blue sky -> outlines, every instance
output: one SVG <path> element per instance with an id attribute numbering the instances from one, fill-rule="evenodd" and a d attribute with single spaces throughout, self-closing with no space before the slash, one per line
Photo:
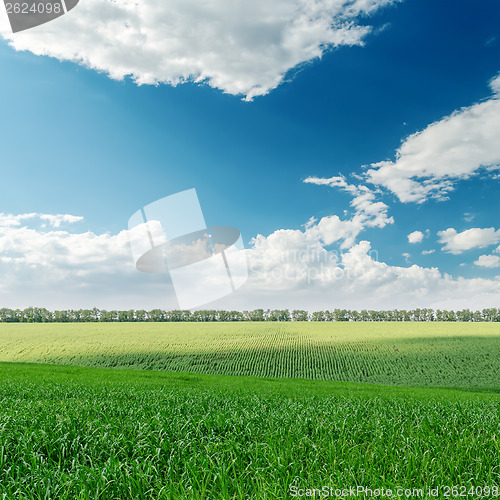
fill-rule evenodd
<path id="1" fill-rule="evenodd" d="M 100 0 L 91 0 L 85 10 L 81 5 L 46 29 L 39 27 L 30 34 L 5 35 L 0 45 L 2 116 L 0 127 L 2 154 L 0 211 L 5 217 L 26 214 L 71 214 L 84 220 L 43 228 L 41 218 L 21 219 L 3 233 L 0 298 L 8 306 L 76 307 L 94 302 L 99 306 L 128 307 L 161 306 L 163 302 L 160 280 L 116 268 L 102 277 L 107 260 L 91 249 L 65 262 L 70 251 L 54 239 L 91 232 L 96 242 L 102 234 L 112 238 L 126 230 L 129 216 L 139 208 L 163 197 L 195 186 L 208 223 L 239 227 L 258 274 L 286 260 L 265 257 L 287 248 L 286 237 L 303 237 L 326 251 L 348 253 L 363 240 L 368 242 L 386 268 L 375 267 L 384 276 L 372 282 L 367 268 L 349 284 L 323 279 L 321 286 L 303 280 L 280 283 L 276 288 L 266 278 L 256 277 L 232 297 L 211 306 L 249 308 L 260 305 L 315 308 L 343 305 L 360 308 L 429 305 L 463 306 L 472 295 L 471 307 L 498 305 L 500 272 L 495 251 L 500 241 L 498 182 L 499 150 L 488 137 L 470 148 L 491 145 L 484 168 L 468 167 L 454 178 L 452 163 L 439 181 L 452 179 L 453 189 L 414 201 L 402 200 L 403 188 L 389 188 L 389 179 L 374 185 L 365 176 L 369 166 L 382 161 L 395 162 L 396 152 L 408 137 L 461 110 L 495 98 L 490 82 L 500 73 L 500 4 L 497 0 L 459 1 L 408 0 L 391 4 L 381 0 L 377 9 L 347 19 L 356 26 L 371 26 L 371 32 L 352 42 L 348 37 L 336 46 L 315 39 L 321 58 L 305 56 L 297 49 L 285 73 L 271 57 L 262 70 L 242 57 L 244 72 L 226 56 L 227 47 L 216 39 L 209 56 L 186 46 L 186 57 L 198 58 L 205 83 L 168 84 L 176 78 L 193 79 L 188 68 L 184 73 L 170 69 L 170 52 L 155 54 L 147 69 L 129 45 L 114 52 L 113 40 L 121 40 L 111 26 L 101 47 L 89 48 L 86 38 L 64 50 L 76 22 L 84 23 Z M 345 222 L 355 215 L 352 192 L 316 181 L 304 184 L 304 179 L 327 179 L 343 177 L 348 185 L 366 186 L 373 195 L 372 202 L 386 204 L 386 221 L 375 225 L 365 221 L 352 242 L 326 228 L 307 234 L 306 222 L 336 216 Z M 44 266 L 41 256 L 33 265 L 26 249 L 39 237 L 51 239 L 53 262 Z M 439 152 L 453 147 L 453 138 L 437 134 L 417 147 L 432 147 Z M 476 228 L 461 238 L 472 242 L 444 249 L 446 236 L 438 234 L 452 228 L 457 234 Z M 400 168 L 421 168 L 429 178 L 429 166 L 416 158 Z M 390 280 L 409 281 L 394 298 L 390 293 Z M 136 83 L 158 69 L 158 85 Z M 408 233 L 422 231 L 423 242 L 409 243 Z M 32 228 L 26 247 L 18 230 Z M 108 75 L 122 71 L 136 75 L 116 80 Z M 283 75 L 278 85 L 269 84 L 268 74 Z M 241 41 L 251 54 L 256 40 Z M 266 240 L 257 248 L 253 239 L 259 235 Z M 121 296 L 127 286 L 139 292 Z M 475 123 L 491 126 L 481 115 Z M 327 3 L 320 15 L 329 20 Z M 419 278 L 397 269 L 410 268 Z M 456 139 L 460 145 L 469 140 L 462 135 Z M 243 98 L 260 89 L 250 102 Z M 146 291 L 158 286 L 153 299 Z M 279 249 L 270 248 L 280 235 Z M 125 258 L 120 249 L 113 260 Z M 377 280 L 386 288 L 377 293 Z M 481 132 L 471 131 L 471 142 Z M 186 43 L 182 30 L 178 42 Z M 159 27 L 147 26 L 156 35 Z"/>

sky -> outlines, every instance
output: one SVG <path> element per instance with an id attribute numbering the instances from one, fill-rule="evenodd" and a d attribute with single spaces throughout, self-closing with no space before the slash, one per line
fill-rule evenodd
<path id="1" fill-rule="evenodd" d="M 5 12 L 0 9 L 0 145 L 0 307 L 176 309 L 179 305 L 169 274 L 145 274 L 136 270 L 129 242 L 128 220 L 138 209 L 173 194 L 195 187 L 207 224 L 233 226 L 241 231 L 249 273 L 248 281 L 237 291 L 201 307 L 214 309 L 295 308 L 317 310 L 344 307 L 360 309 L 500 307 L 500 3 L 496 0 L 274 0 L 235 1 L 149 0 L 139 3 L 126 0 L 82 0 L 71 12 L 45 25 L 12 35 Z"/>

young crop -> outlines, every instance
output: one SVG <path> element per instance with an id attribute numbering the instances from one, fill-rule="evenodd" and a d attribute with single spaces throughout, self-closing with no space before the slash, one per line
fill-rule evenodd
<path id="1" fill-rule="evenodd" d="M 251 322 L 247 323 L 148 323 L 40 324 L 0 324 L 0 361 L 15 361 L 103 367 L 114 367 L 208 374 L 238 375 L 280 378 L 300 378 L 398 385 L 466 387 L 499 387 L 500 343 L 500 329 L 495 323 L 284 323 Z"/>
<path id="2" fill-rule="evenodd" d="M 447 484 L 491 486 L 500 484 L 500 443 L 498 439 L 500 398 L 497 394 L 461 393 L 457 391 L 374 387 L 362 385 L 294 380 L 275 381 L 252 378 L 169 374 L 124 370 L 89 369 L 41 365 L 1 364 L 0 369 L 0 498 L 115 499 L 264 499 L 289 498 L 290 487 L 325 486 L 336 488 L 362 484 L 374 488 L 419 487 L 426 488 Z"/>

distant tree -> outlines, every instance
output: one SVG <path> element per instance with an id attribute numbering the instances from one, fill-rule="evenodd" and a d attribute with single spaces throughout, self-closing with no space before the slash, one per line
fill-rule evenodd
<path id="1" fill-rule="evenodd" d="M 226 321 L 244 321 L 245 319 L 244 314 L 240 311 L 228 311 L 227 313 L 227 317 Z"/>
<path id="2" fill-rule="evenodd" d="M 307 311 L 303 310 L 293 310 L 291 314 L 291 317 L 293 321 L 308 321 L 309 317 L 309 315 Z"/>
<path id="3" fill-rule="evenodd" d="M 27 322 L 31 323 L 40 322 L 116 322 L 220 322 L 243 321 L 410 321 L 420 322 L 441 321 L 452 322 L 456 321 L 467 322 L 500 322 L 500 308 L 492 308 L 473 311 L 468 309 L 464 309 L 456 311 L 425 309 L 401 310 L 363 310 L 359 312 L 355 310 L 339 309 L 311 312 L 304 310 L 294 310 L 280 309 L 270 310 L 257 309 L 252 311 L 218 310 L 203 310 L 192 312 L 185 310 L 172 310 L 168 311 L 156 309 L 150 311 L 140 310 L 116 310 L 108 311 L 95 308 L 78 310 L 57 310 L 52 312 L 44 308 L 30 307 L 23 310 L 4 308 L 0 309 L 0 323 Z"/>
<path id="4" fill-rule="evenodd" d="M 472 321 L 477 322 L 482 322 L 483 320 L 483 316 L 482 311 L 474 311 Z"/>
<path id="5" fill-rule="evenodd" d="M 456 314 L 454 311 L 450 311 L 447 310 L 443 311 L 443 321 L 452 322 L 456 321 Z"/>
<path id="6" fill-rule="evenodd" d="M 312 313 L 311 318 L 312 321 L 325 321 L 325 318 L 324 311 L 317 311 Z"/>
<path id="7" fill-rule="evenodd" d="M 340 321 L 342 322 L 349 321 L 349 313 L 347 310 L 343 309 L 335 309 L 333 312 L 333 321 Z"/>
<path id="8" fill-rule="evenodd" d="M 246 311 L 244 312 L 244 316 L 247 321 L 265 321 L 266 317 L 265 318 L 265 313 L 263 309 L 256 309 L 252 311 Z"/>
<path id="9" fill-rule="evenodd" d="M 117 313 L 114 315 L 115 321 L 124 322 L 134 322 L 135 320 L 135 315 L 133 310 L 130 310 L 126 311 L 113 311 L 113 313 Z"/>
<path id="10" fill-rule="evenodd" d="M 359 312 L 355 310 L 351 310 L 350 312 L 349 310 L 349 320 L 352 321 L 360 321 L 360 314 Z"/>
<path id="11" fill-rule="evenodd" d="M 290 312 L 287 310 L 272 310 L 268 312 L 267 319 L 269 321 L 290 321 Z"/>
<path id="12" fill-rule="evenodd" d="M 148 320 L 147 313 L 145 310 L 139 310 L 135 311 L 135 320 L 138 322 L 145 322 Z"/>
<path id="13" fill-rule="evenodd" d="M 473 317 L 473 313 L 468 309 L 464 309 L 462 310 L 456 311 L 455 315 L 456 319 L 456 321 L 463 322 L 468 322 L 472 321 Z"/>
<path id="14" fill-rule="evenodd" d="M 191 312 L 188 310 L 182 310 L 181 312 L 180 310 L 181 316 L 181 321 L 190 321 L 191 316 Z"/>
<path id="15" fill-rule="evenodd" d="M 482 313 L 483 319 L 483 321 L 493 322 L 497 322 L 500 321 L 500 309 L 494 308 L 491 308 L 487 309 L 483 309 Z"/>

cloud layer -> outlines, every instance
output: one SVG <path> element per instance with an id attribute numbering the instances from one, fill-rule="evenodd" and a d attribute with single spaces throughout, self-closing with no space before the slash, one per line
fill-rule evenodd
<path id="1" fill-rule="evenodd" d="M 127 0 L 84 0 L 71 13 L 51 22 L 50 27 L 42 26 L 16 36 L 9 36 L 10 43 L 16 50 L 28 50 L 38 55 L 47 55 L 63 60 L 74 61 L 96 70 L 104 72 L 114 79 L 122 79 L 129 75 L 139 84 L 153 84 L 164 83 L 175 85 L 187 81 L 203 82 L 231 94 L 241 94 L 248 99 L 265 94 L 279 85 L 288 71 L 303 63 L 316 59 L 332 47 L 360 45 L 372 28 L 357 21 L 398 0 L 278 0 L 231 1 L 215 0 L 201 3 L 194 0 L 150 0 L 146 3 Z"/>
<path id="2" fill-rule="evenodd" d="M 435 268 L 427 268 L 415 265 L 406 267 L 392 266 L 377 259 L 378 253 L 368 241 L 361 241 L 344 252 L 329 250 L 320 242 L 310 238 L 307 228 L 303 231 L 277 231 L 266 237 L 260 236 L 255 239 L 248 255 L 251 270 L 250 281 L 241 299 L 246 298 L 256 305 L 265 306 L 265 301 L 276 306 L 307 308 L 311 310 L 338 307 L 386 309 L 420 307 L 451 308 L 479 308 L 496 306 L 500 297 L 500 278 L 478 279 L 453 278 Z M 244 301 L 237 302 L 238 297 L 234 297 L 234 304 L 241 307 Z"/>
<path id="3" fill-rule="evenodd" d="M 96 234 L 92 232 L 74 232 L 51 227 L 38 223 L 36 228 L 17 224 L 18 221 L 33 223 L 32 214 L 22 214 L 6 220 L 0 219 L 0 307 L 13 307 L 42 306 L 51 308 L 70 307 L 77 308 L 92 307 L 96 304 L 109 308 L 121 306 L 123 308 L 132 307 L 141 302 L 145 305 L 152 296 L 168 294 L 168 280 L 163 276 L 146 276 L 135 270 L 132 260 L 127 230 L 116 235 L 104 234 Z M 60 218 L 54 215 L 55 227 Z M 82 220 L 81 216 L 74 219 Z"/>
<path id="4" fill-rule="evenodd" d="M 250 272 L 249 281 L 236 294 L 208 306 L 220 308 L 297 307 L 313 310 L 337 307 L 370 308 L 419 307 L 485 307 L 497 305 L 500 295 L 500 279 L 454 279 L 435 268 L 393 266 L 379 261 L 377 253 L 368 241 L 361 241 L 343 250 L 330 248 L 330 241 L 342 242 L 353 235 L 352 220 L 341 221 L 332 217 L 322 222 L 310 222 L 301 230 L 278 230 L 268 236 L 257 236 L 246 251 Z M 134 269 L 127 230 L 115 235 L 87 232 L 73 232 L 52 228 L 33 228 L 12 224 L 0 226 L 0 304 L 9 307 L 24 307 L 32 305 L 54 308 L 102 307 L 107 308 L 177 308 L 175 296 L 165 275 L 142 274 Z M 481 257 L 476 265 L 496 266 L 496 260 Z M 18 220 L 28 220 L 21 215 Z"/>

